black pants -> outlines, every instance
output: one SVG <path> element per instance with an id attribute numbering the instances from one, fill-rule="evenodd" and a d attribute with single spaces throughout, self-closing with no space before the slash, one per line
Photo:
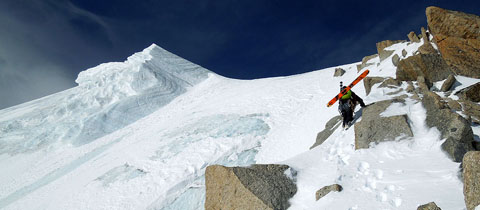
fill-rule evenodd
<path id="1" fill-rule="evenodd" d="M 342 113 L 343 123 L 343 127 L 344 127 L 350 122 L 353 120 L 353 111 L 351 110 L 347 110 L 343 112 Z"/>

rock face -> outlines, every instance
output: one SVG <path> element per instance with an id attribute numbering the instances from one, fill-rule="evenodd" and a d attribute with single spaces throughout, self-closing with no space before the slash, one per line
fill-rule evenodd
<path id="1" fill-rule="evenodd" d="M 463 108 L 463 113 L 469 116 L 470 120 L 475 123 L 480 124 L 480 105 L 476 103 L 466 100 L 462 100 Z"/>
<path id="2" fill-rule="evenodd" d="M 420 43 L 420 40 L 416 34 L 414 33 L 416 32 L 411 31 L 407 36 L 409 40 L 409 41 L 418 43 L 419 41 Z"/>
<path id="3" fill-rule="evenodd" d="M 340 126 L 342 118 L 340 115 L 338 115 L 329 120 L 326 124 L 324 130 L 317 134 L 316 142 L 309 148 L 312 149 L 317 146 L 323 143 L 336 129 Z"/>
<path id="4" fill-rule="evenodd" d="M 441 34 L 452 37 L 458 37 L 466 39 L 476 39 L 480 38 L 480 34 L 478 30 L 480 27 L 480 17 L 475 15 L 463 13 L 463 12 L 452 11 L 444 9 L 437 7 L 432 6 L 427 8 L 426 9 L 426 13 L 427 21 L 429 28 L 431 32 L 434 36 Z"/>
<path id="5" fill-rule="evenodd" d="M 454 94 L 458 95 L 461 98 L 465 100 L 467 100 L 475 102 L 480 102 L 480 82 L 473 85 L 463 89 Z"/>
<path id="6" fill-rule="evenodd" d="M 430 42 L 429 38 L 429 34 L 428 33 L 423 26 L 422 28 L 421 26 L 421 30 L 422 38 L 424 42 L 425 43 Z"/>
<path id="7" fill-rule="evenodd" d="M 473 132 L 471 128 L 470 123 L 458 114 L 450 110 L 444 101 L 442 101 L 441 97 L 430 91 L 426 91 L 422 100 L 423 105 L 427 111 L 426 124 L 430 127 L 437 127 L 441 134 L 441 138 L 447 140 L 442 145 L 442 149 L 448 154 L 453 161 L 457 162 L 461 162 L 463 157 L 466 152 L 473 150 Z"/>
<path id="8" fill-rule="evenodd" d="M 382 82 L 385 78 L 381 77 L 366 77 L 362 80 L 364 81 L 364 85 L 366 93 L 367 96 L 371 91 L 371 89 L 374 84 Z"/>
<path id="9" fill-rule="evenodd" d="M 442 209 L 438 207 L 434 202 L 430 202 L 430 203 L 422 205 L 417 208 L 417 210 L 440 210 Z"/>
<path id="10" fill-rule="evenodd" d="M 390 141 L 395 140 L 399 137 L 414 136 L 408 123 L 408 119 L 406 115 L 399 115 L 386 117 L 382 117 L 380 114 L 386 110 L 392 103 L 403 103 L 403 101 L 398 99 L 389 100 L 377 102 L 363 109 L 362 120 L 354 125 L 355 137 L 355 149 L 369 148 L 369 146 L 372 142 L 377 143 L 385 141 Z"/>
<path id="11" fill-rule="evenodd" d="M 400 61 L 400 57 L 396 54 L 392 57 L 392 62 L 394 66 L 397 66 L 399 61 Z"/>
<path id="12" fill-rule="evenodd" d="M 456 111 L 462 111 L 462 107 L 459 102 L 456 101 L 450 98 L 445 98 L 446 102 L 447 100 L 447 105 L 451 110 Z"/>
<path id="13" fill-rule="evenodd" d="M 377 50 L 380 60 L 381 61 L 382 61 L 388 57 L 394 52 L 390 50 L 385 50 L 385 48 L 391 46 L 391 45 L 399 43 L 404 42 L 403 40 L 387 40 L 380 42 L 376 43 Z"/>
<path id="14" fill-rule="evenodd" d="M 480 16 L 442 9 L 437 7 L 428 7 L 426 10 L 427 22 L 435 41 L 442 56 L 446 62 L 456 74 L 476 78 L 480 78 Z"/>
<path id="15" fill-rule="evenodd" d="M 340 68 L 336 68 L 335 70 L 334 77 L 336 77 L 343 76 L 343 75 L 346 71 L 344 69 Z"/>
<path id="16" fill-rule="evenodd" d="M 446 80 L 442 85 L 440 90 L 444 92 L 445 92 L 449 91 L 452 86 L 456 81 L 455 77 L 453 75 L 449 75 Z"/>
<path id="17" fill-rule="evenodd" d="M 469 152 L 464 156 L 463 161 L 464 194 L 467 210 L 474 210 L 476 206 L 480 205 L 480 152 L 477 151 L 473 152 Z"/>
<path id="18" fill-rule="evenodd" d="M 321 198 L 328 194 L 329 193 L 333 191 L 338 192 L 339 192 L 343 190 L 343 188 L 342 186 L 337 184 L 332 184 L 334 185 L 326 186 L 322 188 L 316 192 L 316 199 L 317 201 Z"/>
<path id="19" fill-rule="evenodd" d="M 445 79 L 451 74 L 452 74 L 448 66 L 445 62 L 440 55 L 435 53 L 436 54 L 419 54 L 400 60 L 397 67 L 396 76 L 396 80 L 409 81 L 415 81 L 418 76 L 423 76 L 428 80 L 432 82 L 437 82 Z"/>
<path id="20" fill-rule="evenodd" d="M 430 89 L 431 85 L 431 83 L 430 83 L 422 76 L 418 76 L 417 79 L 417 83 L 421 92 L 428 91 Z"/>
<path id="21" fill-rule="evenodd" d="M 272 165 L 254 165 L 250 167 L 226 167 L 218 165 L 208 166 L 205 173 L 206 194 L 205 209 L 280 209 L 286 209 L 291 205 L 287 202 L 297 191 L 296 184 L 283 173 L 290 168 L 286 165 Z"/>

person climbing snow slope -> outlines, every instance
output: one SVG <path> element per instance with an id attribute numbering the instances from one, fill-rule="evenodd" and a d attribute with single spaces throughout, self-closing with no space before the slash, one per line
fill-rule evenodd
<path id="1" fill-rule="evenodd" d="M 361 107 L 365 107 L 365 105 L 362 99 L 352 91 L 350 89 L 346 94 L 341 97 L 339 101 L 339 105 L 338 109 L 341 115 L 342 115 L 343 121 L 342 127 L 346 129 L 350 127 L 353 120 L 353 115 L 355 108 L 356 104 L 360 104 Z M 341 91 L 347 87 L 345 86 L 341 86 Z"/>

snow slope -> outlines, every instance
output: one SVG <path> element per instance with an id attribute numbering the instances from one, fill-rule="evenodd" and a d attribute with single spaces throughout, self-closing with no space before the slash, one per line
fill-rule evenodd
<path id="1" fill-rule="evenodd" d="M 353 129 L 345 131 L 339 129 L 322 145 L 310 150 L 317 134 L 329 119 L 338 114 L 335 107 L 327 108 L 326 104 L 338 91 L 339 81 L 350 82 L 358 75 L 355 64 L 340 66 L 348 71 L 341 77 L 332 77 L 335 67 L 293 76 L 251 80 L 234 80 L 219 76 L 153 45 L 143 51 L 132 56 L 126 62 L 104 64 L 81 73 L 77 80 L 79 86 L 44 98 L 0 111 L 0 187 L 0 208 L 9 209 L 203 209 L 205 189 L 204 172 L 206 166 L 214 164 L 233 165 L 248 165 L 254 163 L 287 163 L 297 170 L 298 193 L 291 200 L 291 209 L 414 209 L 418 205 L 434 201 L 443 209 L 464 209 L 462 185 L 457 176 L 459 164 L 451 162 L 440 149 L 439 131 L 425 127 L 425 111 L 419 102 L 409 101 L 406 106 L 389 108 L 384 115 L 409 114 L 415 137 L 398 142 L 382 143 L 371 149 L 354 151 L 353 146 L 354 136 Z M 374 86 L 369 96 L 365 96 L 364 84 L 360 83 L 352 89 L 368 103 L 393 97 L 405 93 L 387 94 L 398 90 Z M 372 75 L 393 76 L 396 72 L 390 58 L 369 67 Z M 345 189 L 342 193 L 332 193 L 315 202 L 315 190 L 334 183 L 340 183 Z M 397 54 L 405 48 L 410 56 L 421 45 L 401 43 L 392 46 Z"/>

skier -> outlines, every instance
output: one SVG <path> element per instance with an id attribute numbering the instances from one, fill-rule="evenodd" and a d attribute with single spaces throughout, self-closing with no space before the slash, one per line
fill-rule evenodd
<path id="1" fill-rule="evenodd" d="M 354 91 L 348 90 L 347 94 L 343 95 L 339 101 L 339 105 L 338 109 L 342 116 L 343 120 L 343 122 L 342 127 L 346 129 L 350 127 L 353 120 L 353 113 L 357 104 L 360 104 L 361 107 L 365 107 L 365 105 L 362 99 L 353 92 Z M 341 82 L 340 87 L 341 87 L 341 91 L 347 87 L 343 86 Z"/>

